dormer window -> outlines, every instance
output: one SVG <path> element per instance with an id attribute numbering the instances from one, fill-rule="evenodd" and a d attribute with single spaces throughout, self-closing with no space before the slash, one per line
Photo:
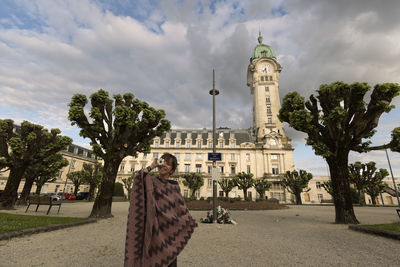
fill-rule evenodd
<path id="1" fill-rule="evenodd" d="M 159 146 L 159 142 L 157 140 L 155 143 L 155 148 L 158 148 Z"/>
<path id="2" fill-rule="evenodd" d="M 168 148 L 169 148 L 169 141 L 165 142 L 165 147 Z"/>

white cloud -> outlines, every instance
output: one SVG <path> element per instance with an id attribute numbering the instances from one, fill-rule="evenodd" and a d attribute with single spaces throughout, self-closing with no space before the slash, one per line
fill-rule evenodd
<path id="1" fill-rule="evenodd" d="M 214 3 L 215 13 L 210 6 L 211 1 L 162 1 L 156 6 L 146 1 L 122 1 L 117 4 L 109 0 L 87 1 L 53 1 L 17 1 L 15 12 L 9 17 L 0 18 L 0 93 L 2 97 L 0 111 L 14 107 L 24 111 L 14 115 L 20 120 L 22 112 L 29 119 L 57 126 L 69 133 L 73 131 L 67 118 L 68 104 L 73 94 L 78 93 L 89 95 L 101 88 L 110 91 L 110 95 L 116 93 L 133 92 L 135 96 L 165 110 L 174 127 L 185 128 L 211 127 L 211 96 L 207 93 L 211 88 L 212 69 L 216 68 L 217 86 L 221 93 L 217 98 L 217 125 L 235 128 L 246 128 L 251 126 L 251 96 L 246 85 L 246 71 L 260 28 L 264 37 L 264 42 L 272 46 L 283 68 L 280 78 L 280 91 L 281 97 L 290 91 L 297 90 L 307 98 L 320 84 L 341 80 L 346 82 L 367 81 L 372 85 L 383 82 L 397 82 L 400 75 L 400 21 L 396 11 L 400 6 L 397 1 L 385 1 L 385 6 L 372 1 L 222 1 Z M 392 128 L 399 125 L 400 110 L 396 107 L 389 119 L 382 119 L 376 138 L 376 142 L 385 141 Z M 288 128 L 287 134 L 300 144 L 304 143 L 305 135 Z M 370 154 L 369 158 L 380 160 L 378 155 Z M 400 160 L 394 159 L 394 166 L 400 166 Z M 301 168 L 303 163 L 297 161 L 296 166 Z M 399 96 L 394 102 L 400 104 Z M 296 149 L 304 150 L 301 144 Z"/>

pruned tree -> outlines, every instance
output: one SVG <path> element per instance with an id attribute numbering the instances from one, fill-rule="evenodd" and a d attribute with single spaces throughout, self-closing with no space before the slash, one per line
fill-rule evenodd
<path id="1" fill-rule="evenodd" d="M 43 185 L 48 182 L 53 182 L 56 180 L 59 173 L 61 169 L 69 164 L 67 160 L 63 157 L 61 153 L 55 153 L 44 159 L 40 161 L 36 159 L 34 161 L 27 169 L 24 175 L 25 181 L 24 187 L 19 200 L 18 201 L 19 204 L 27 204 L 27 200 L 31 191 L 33 183 L 37 184 L 36 185 L 36 193 L 39 194 Z"/>
<path id="2" fill-rule="evenodd" d="M 260 199 L 264 199 L 265 197 L 265 192 L 269 190 L 272 186 L 272 183 L 266 179 L 264 178 L 262 179 L 256 179 L 254 183 L 254 186 L 257 192 L 260 196 Z"/>
<path id="3" fill-rule="evenodd" d="M 89 191 L 88 201 L 93 201 L 94 199 L 94 194 L 95 190 L 99 185 L 101 183 L 102 177 L 102 165 L 97 162 L 92 164 L 90 163 L 83 163 L 83 169 L 86 173 L 85 176 L 85 181 L 90 184 L 88 185 L 90 186 Z"/>
<path id="4" fill-rule="evenodd" d="M 321 185 L 325 190 L 328 194 L 329 193 L 333 198 L 333 191 L 332 184 L 331 180 L 329 180 L 321 184 Z"/>
<path id="5" fill-rule="evenodd" d="M 361 205 L 365 205 L 365 188 L 372 179 L 374 174 L 376 170 L 375 162 L 370 162 L 366 164 L 362 164 L 362 163 L 357 161 L 353 164 L 349 164 L 349 177 L 350 183 L 352 183 L 357 191 L 359 198 L 359 204 Z"/>
<path id="6" fill-rule="evenodd" d="M 132 189 L 133 181 L 136 174 L 136 172 L 133 172 L 131 176 L 127 178 L 122 178 L 122 181 L 124 186 L 128 193 L 128 200 L 130 200 Z"/>
<path id="7" fill-rule="evenodd" d="M 191 191 L 191 198 L 193 198 L 195 196 L 195 192 L 201 188 L 204 184 L 204 180 L 202 176 L 198 173 L 188 173 L 183 175 L 184 181 L 183 179 L 183 184 L 188 187 Z"/>
<path id="8" fill-rule="evenodd" d="M 253 178 L 253 174 L 251 173 L 240 172 L 233 178 L 234 184 L 239 188 L 237 189 L 243 190 L 244 198 L 246 200 L 248 199 L 247 192 L 247 190 L 253 186 L 255 181 Z"/>
<path id="9" fill-rule="evenodd" d="M 61 150 L 66 149 L 68 145 L 72 143 L 72 139 L 65 136 L 60 136 L 60 130 L 54 129 L 48 130 L 39 125 L 33 124 L 27 121 L 23 121 L 19 127 L 15 126 L 11 119 L 0 120 L 0 169 L 8 168 L 10 172 L 5 189 L 0 198 L 0 209 L 12 209 L 17 199 L 19 186 L 22 178 L 31 165 L 38 161 L 43 160 L 53 154 L 57 153 Z"/>
<path id="10" fill-rule="evenodd" d="M 229 196 L 229 192 L 236 186 L 233 180 L 232 179 L 224 178 L 219 181 L 218 182 L 222 190 L 225 194 L 226 198 L 227 197 Z"/>
<path id="11" fill-rule="evenodd" d="M 99 90 L 90 96 L 92 108 L 89 114 L 91 122 L 85 114 L 84 109 L 88 101 L 85 95 L 79 94 L 74 95 L 70 103 L 69 116 L 72 125 L 76 125 L 81 128 L 80 135 L 91 140 L 92 147 L 95 154 L 104 160 L 103 177 L 98 196 L 94 203 L 90 217 L 108 217 L 112 216 L 111 211 L 113 190 L 119 166 L 123 158 L 129 155 L 134 156 L 141 152 L 150 152 L 150 141 L 157 136 L 162 136 L 162 134 L 170 129 L 170 122 L 164 118 L 166 113 L 162 110 L 157 110 L 151 107 L 146 103 L 134 98 L 133 94 L 127 93 L 122 96 L 119 94 L 113 96 L 114 100 L 110 98 L 107 92 L 103 90 Z"/>
<path id="12" fill-rule="evenodd" d="M 368 182 L 366 188 L 365 186 L 365 191 L 371 198 L 372 204 L 376 206 L 376 199 L 379 195 L 379 194 L 384 192 L 385 190 L 385 184 L 383 183 L 383 179 L 390 174 L 388 172 L 386 169 L 380 169 L 379 171 L 375 172 L 371 179 Z"/>
<path id="13" fill-rule="evenodd" d="M 86 183 L 87 172 L 84 170 L 79 170 L 81 171 L 76 171 L 68 173 L 67 175 L 67 179 L 70 179 L 74 185 L 74 190 L 73 194 L 76 196 L 79 190 L 79 186 L 82 184 Z"/>
<path id="14" fill-rule="evenodd" d="M 296 203 L 297 205 L 301 205 L 302 204 L 301 195 L 302 192 L 307 192 L 311 190 L 308 186 L 309 181 L 313 178 L 312 174 L 304 170 L 299 170 L 299 173 L 295 170 L 291 171 L 293 172 L 287 171 L 284 175 L 284 179 L 281 180 L 281 184 L 291 193 L 295 195 L 296 199 Z"/>
<path id="15" fill-rule="evenodd" d="M 330 84 L 322 84 L 317 92 L 318 96 L 311 95 L 310 100 L 306 101 L 296 92 L 291 92 L 284 97 L 278 118 L 283 122 L 287 122 L 292 127 L 307 134 L 307 144 L 312 146 L 316 154 L 325 158 L 330 170 L 335 208 L 335 223 L 350 223 L 357 224 L 358 220 L 355 215 L 351 198 L 348 165 L 348 156 L 350 151 L 366 152 L 371 149 L 369 140 L 374 134 L 380 117 L 384 112 L 388 112 L 394 107 L 390 104 L 393 98 L 400 93 L 400 85 L 391 83 L 377 84 L 374 89 L 367 104 L 364 98 L 370 87 L 367 83 L 354 83 L 349 85 L 342 82 L 337 82 Z M 389 145 L 392 150 L 400 147 L 395 141 Z"/>

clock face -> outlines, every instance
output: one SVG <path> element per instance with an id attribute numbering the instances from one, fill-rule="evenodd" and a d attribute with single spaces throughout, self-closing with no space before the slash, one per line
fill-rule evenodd
<path id="1" fill-rule="evenodd" d="M 271 66 L 268 64 L 265 64 L 261 65 L 261 72 L 264 73 L 269 73 L 271 70 Z"/>

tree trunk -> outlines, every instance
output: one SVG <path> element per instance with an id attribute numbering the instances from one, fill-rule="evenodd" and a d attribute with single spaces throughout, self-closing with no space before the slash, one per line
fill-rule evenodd
<path id="1" fill-rule="evenodd" d="M 94 199 L 94 193 L 96 186 L 96 184 L 92 183 L 94 184 L 90 184 L 90 187 L 89 192 L 88 201 L 93 201 Z"/>
<path id="2" fill-rule="evenodd" d="M 29 197 L 34 181 L 35 177 L 31 176 L 26 174 L 25 177 L 25 182 L 24 187 L 19 200 L 17 201 L 18 205 L 27 205 L 27 201 Z"/>
<path id="3" fill-rule="evenodd" d="M 191 197 L 192 199 L 195 195 L 195 193 L 196 191 L 192 189 L 191 192 Z"/>
<path id="4" fill-rule="evenodd" d="M 37 182 L 36 187 L 37 185 L 35 193 L 36 194 L 40 195 L 41 189 L 43 185 L 38 183 Z"/>
<path id="5" fill-rule="evenodd" d="M 118 168 L 120 164 L 121 160 L 118 161 L 114 160 L 113 161 L 109 160 L 105 160 L 103 171 L 103 179 L 100 188 L 98 196 L 95 200 L 90 216 L 96 218 L 106 218 L 113 217 L 112 213 L 111 215 L 112 198 L 115 182 L 116 177 L 118 172 Z"/>
<path id="6" fill-rule="evenodd" d="M 74 194 L 76 197 L 79 189 L 80 184 L 75 184 L 74 193 Z"/>
<path id="7" fill-rule="evenodd" d="M 300 192 L 296 192 L 295 194 L 296 200 L 296 205 L 302 205 L 301 194 Z"/>
<path id="8" fill-rule="evenodd" d="M 335 223 L 342 224 L 358 224 L 359 222 L 356 217 L 354 212 L 351 193 L 350 189 L 348 165 L 348 152 L 342 152 L 341 154 L 327 159 L 331 176 L 334 203 L 335 205 Z"/>
<path id="9" fill-rule="evenodd" d="M 0 209 L 14 209 L 14 206 L 16 201 L 18 197 L 18 188 L 23 175 L 25 171 L 25 169 L 20 166 L 16 166 L 9 170 L 10 171 L 6 186 L 0 198 Z"/>
<path id="10" fill-rule="evenodd" d="M 376 199 L 377 195 L 374 195 L 370 194 L 371 200 L 373 205 L 376 205 Z"/>
<path id="11" fill-rule="evenodd" d="M 229 195 L 229 191 L 225 191 L 225 195 L 228 199 Z"/>
<path id="12" fill-rule="evenodd" d="M 358 191 L 359 197 L 359 202 L 360 206 L 364 206 L 365 205 L 365 201 L 364 192 L 361 190 Z"/>
<path id="13" fill-rule="evenodd" d="M 247 192 L 247 188 L 245 189 L 243 189 L 244 196 L 244 200 L 247 200 L 248 199 Z"/>

